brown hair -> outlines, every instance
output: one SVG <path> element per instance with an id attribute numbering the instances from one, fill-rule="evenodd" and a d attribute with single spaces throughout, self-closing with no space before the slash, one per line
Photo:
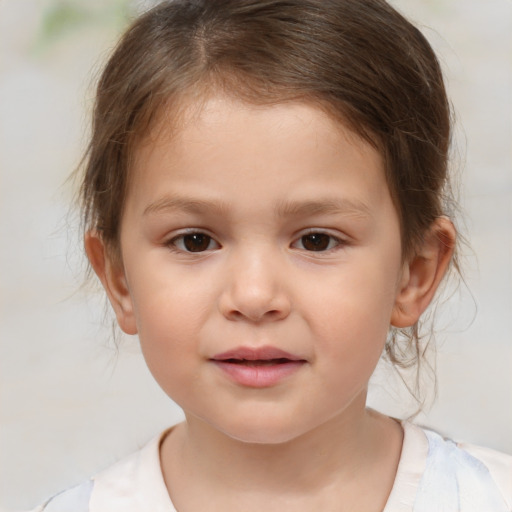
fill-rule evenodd
<path id="1" fill-rule="evenodd" d="M 352 130 L 378 148 L 384 159 L 387 182 L 401 221 L 403 252 L 407 258 L 437 217 L 443 214 L 450 138 L 450 111 L 439 64 L 431 47 L 421 32 L 383 0 L 167 0 L 136 20 L 124 35 L 109 61 L 99 82 L 94 113 L 92 139 L 88 150 L 82 192 L 85 228 L 99 230 L 107 248 L 114 254 L 118 252 L 119 231 L 133 150 L 164 111 L 177 112 L 186 97 L 195 94 L 200 98 L 219 89 L 249 102 L 267 104 L 297 99 L 313 102 L 348 125 Z M 407 330 L 405 347 L 397 348 L 397 330 L 391 333 L 387 346 L 387 354 L 394 363 L 415 362 L 421 353 L 417 327 Z"/>

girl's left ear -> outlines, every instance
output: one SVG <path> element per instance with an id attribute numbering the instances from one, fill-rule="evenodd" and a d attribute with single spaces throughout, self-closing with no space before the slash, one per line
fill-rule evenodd
<path id="1" fill-rule="evenodd" d="M 435 220 L 426 234 L 422 242 L 410 260 L 404 264 L 391 319 L 391 325 L 400 328 L 413 326 L 431 302 L 438 287 L 447 270 L 454 251 L 456 237 L 456 233 L 453 223 L 446 217 L 440 217 Z"/>

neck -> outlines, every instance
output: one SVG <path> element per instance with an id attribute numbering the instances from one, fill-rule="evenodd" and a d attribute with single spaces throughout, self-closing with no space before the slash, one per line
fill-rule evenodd
<path id="1" fill-rule="evenodd" d="M 390 460 L 389 449 L 389 432 L 395 433 L 394 452 L 390 462 L 393 469 L 386 485 L 391 488 L 399 456 L 401 444 L 401 430 L 398 424 L 370 410 L 365 409 L 364 402 L 350 405 L 350 409 L 301 436 L 286 442 L 277 444 L 265 444 L 247 443 L 231 438 L 203 421 L 189 416 L 187 422 L 178 426 L 162 445 L 162 468 L 167 485 L 176 505 L 181 491 L 193 486 L 207 496 L 209 488 L 215 496 L 224 493 L 230 496 L 265 496 L 262 500 L 267 503 L 275 497 L 286 495 L 297 497 L 316 496 L 330 488 L 348 488 L 362 482 L 375 469 L 382 475 L 383 460 Z"/>

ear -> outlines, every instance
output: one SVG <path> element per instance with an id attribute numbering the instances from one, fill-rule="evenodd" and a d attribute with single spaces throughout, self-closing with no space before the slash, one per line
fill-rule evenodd
<path id="1" fill-rule="evenodd" d="M 408 327 L 414 325 L 431 302 L 435 293 L 447 270 L 454 251 L 456 235 L 455 229 L 452 222 L 447 217 L 439 217 L 434 221 L 414 255 L 404 265 L 391 318 L 391 324 L 396 327 Z"/>
<path id="2" fill-rule="evenodd" d="M 121 329 L 128 334 L 137 334 L 137 328 L 135 320 L 134 310 L 130 292 L 127 283 L 122 263 L 115 261 L 109 254 L 101 237 L 96 231 L 91 231 L 86 233 L 84 243 L 88 258 L 95 272 L 99 278 L 105 290 L 116 315 L 117 321 Z"/>

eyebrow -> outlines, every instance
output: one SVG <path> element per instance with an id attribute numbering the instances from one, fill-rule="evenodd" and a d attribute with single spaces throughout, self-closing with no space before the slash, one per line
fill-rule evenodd
<path id="1" fill-rule="evenodd" d="M 177 196 L 166 196 L 147 206 L 144 211 L 144 215 L 155 213 L 161 213 L 168 211 L 178 210 L 194 214 L 213 213 L 221 213 L 227 211 L 227 205 L 221 201 L 211 200 L 203 200 Z"/>
<path id="2" fill-rule="evenodd" d="M 309 201 L 286 201 L 281 203 L 276 206 L 276 215 L 282 217 L 291 217 L 296 216 L 298 217 L 311 215 L 330 214 L 330 215 L 341 214 L 356 217 L 371 217 L 371 209 L 362 201 L 345 198 L 331 198 L 327 197 L 319 200 Z"/>
<path id="3" fill-rule="evenodd" d="M 331 198 L 327 197 L 319 200 L 302 201 L 298 200 L 290 201 L 284 201 L 277 204 L 274 210 L 277 217 L 302 217 L 314 215 L 332 215 L 341 214 L 354 217 L 367 217 L 371 216 L 371 209 L 362 201 L 345 198 Z M 210 213 L 221 214 L 227 212 L 229 208 L 227 203 L 215 200 L 206 200 L 177 196 L 166 196 L 147 206 L 144 211 L 144 215 L 163 213 L 167 211 L 174 211 L 178 210 L 194 214 L 205 214 Z"/>

